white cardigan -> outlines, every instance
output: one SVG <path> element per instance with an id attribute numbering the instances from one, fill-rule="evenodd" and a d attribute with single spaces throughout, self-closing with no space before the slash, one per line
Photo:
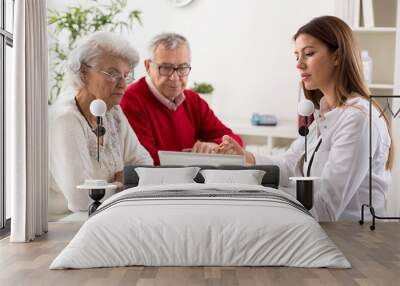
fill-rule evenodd
<path id="1" fill-rule="evenodd" d="M 68 209 L 75 211 L 86 211 L 91 201 L 87 191 L 79 190 L 75 186 L 82 184 L 85 179 L 104 179 L 110 182 L 114 181 L 115 173 L 123 170 L 124 165 L 135 164 L 151 165 L 153 161 L 146 149 L 140 143 L 119 106 L 115 106 L 106 112 L 103 121 L 106 132 L 103 138 L 103 144 L 100 149 L 100 165 L 97 161 L 97 145 L 96 136 L 83 116 L 78 110 L 74 98 L 54 103 L 49 110 L 49 145 L 50 197 L 55 196 L 52 191 L 61 192 L 65 197 L 68 203 Z M 106 191 L 106 198 L 114 192 Z"/>
<path id="2" fill-rule="evenodd" d="M 256 156 L 256 164 L 277 164 L 280 168 L 280 186 L 286 186 L 290 185 L 289 192 L 295 195 L 295 187 L 294 183 L 289 184 L 289 176 L 301 176 L 305 174 L 312 154 L 319 140 L 323 140 L 316 154 L 311 169 L 311 176 L 318 176 L 322 178 L 314 183 L 314 206 L 311 212 L 321 221 L 331 221 L 344 220 L 359 221 L 361 212 L 361 204 L 369 202 L 369 102 L 361 97 L 357 97 L 348 101 L 345 107 L 336 108 L 329 111 L 324 98 L 321 99 L 321 110 L 314 113 L 315 120 L 310 127 L 310 133 L 308 137 L 308 162 L 304 165 L 304 137 L 300 137 L 294 141 L 285 154 L 270 157 Z M 390 179 L 389 173 L 385 167 L 389 152 L 390 140 L 387 127 L 383 117 L 379 118 L 379 112 L 373 106 L 372 113 L 372 173 L 373 203 L 377 215 L 384 215 L 385 197 Z M 371 218 L 369 209 L 365 208 L 366 220 Z"/>

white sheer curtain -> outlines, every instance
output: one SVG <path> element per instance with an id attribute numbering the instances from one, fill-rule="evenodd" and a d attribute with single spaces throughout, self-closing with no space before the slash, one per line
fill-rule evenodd
<path id="1" fill-rule="evenodd" d="M 11 214 L 11 233 L 10 242 L 25 242 L 30 241 L 46 232 L 48 227 L 47 218 L 48 165 L 47 152 L 48 147 L 47 124 L 48 72 L 48 61 L 46 0 L 18 0 L 15 5 L 14 59 L 13 92 L 10 97 L 6 98 L 7 106 L 6 116 L 7 124 L 7 156 L 6 161 L 9 177 L 8 177 L 11 194 L 12 207 Z"/>

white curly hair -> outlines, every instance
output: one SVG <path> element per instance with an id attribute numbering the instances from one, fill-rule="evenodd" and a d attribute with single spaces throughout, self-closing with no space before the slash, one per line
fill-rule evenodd
<path id="1" fill-rule="evenodd" d="M 109 32 L 97 32 L 81 39 L 76 48 L 70 53 L 66 69 L 67 76 L 74 89 L 77 90 L 82 87 L 83 83 L 81 79 L 81 68 L 83 64 L 91 66 L 96 66 L 96 62 L 100 57 L 109 56 L 113 56 L 122 58 L 126 60 L 132 69 L 138 64 L 139 58 L 137 50 L 131 46 L 129 42 L 119 35 Z"/>

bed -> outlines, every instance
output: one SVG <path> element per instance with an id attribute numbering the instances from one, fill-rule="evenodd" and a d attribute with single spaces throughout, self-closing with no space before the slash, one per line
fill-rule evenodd
<path id="1" fill-rule="evenodd" d="M 139 181 L 136 166 L 129 166 L 124 169 L 126 190 L 107 199 L 82 227 L 72 240 L 50 265 L 50 269 L 109 267 L 136 265 L 153 266 L 277 266 L 351 268 L 349 262 L 322 229 L 318 223 L 306 209 L 292 197 L 278 190 L 279 178 L 279 169 L 275 166 L 255 166 L 251 167 L 221 166 L 218 170 L 255 169 L 265 171 L 260 185 L 229 183 L 205 183 L 202 174 L 198 173 L 193 183 L 138 185 Z M 202 171 L 216 168 L 209 166 L 201 166 Z"/>

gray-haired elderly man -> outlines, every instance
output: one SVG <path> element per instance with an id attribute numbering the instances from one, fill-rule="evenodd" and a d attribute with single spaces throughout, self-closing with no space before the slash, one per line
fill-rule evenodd
<path id="1" fill-rule="evenodd" d="M 186 88 L 191 67 L 191 54 L 189 44 L 185 37 L 174 33 L 164 33 L 155 37 L 151 43 L 150 48 L 151 57 L 144 62 L 148 75 L 138 80 L 127 89 L 121 101 L 121 107 L 141 143 L 149 152 L 153 158 L 155 164 L 159 165 L 158 150 L 176 151 L 189 150 L 193 152 L 210 153 L 222 142 L 222 136 L 229 135 L 242 145 L 242 140 L 228 128 L 218 119 L 205 101 L 196 93 Z"/>

